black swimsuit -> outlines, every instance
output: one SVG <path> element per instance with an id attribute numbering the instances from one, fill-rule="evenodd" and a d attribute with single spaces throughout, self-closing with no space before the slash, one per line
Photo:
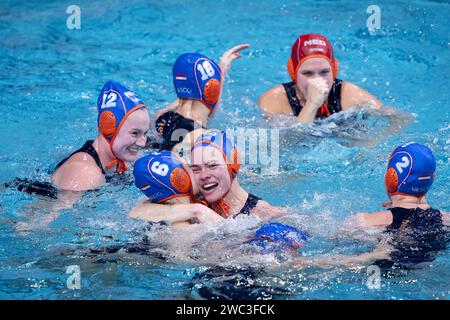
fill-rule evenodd
<path id="1" fill-rule="evenodd" d="M 432 208 L 424 209 L 418 208 L 410 209 L 395 207 L 390 209 L 393 217 L 393 221 L 391 225 L 387 227 L 388 231 L 398 230 L 402 225 L 415 228 L 421 228 L 434 229 L 443 227 L 442 218 L 440 211 Z"/>
<path id="2" fill-rule="evenodd" d="M 376 264 L 385 269 L 404 269 L 416 265 L 420 263 L 433 261 L 441 252 L 445 251 L 449 241 L 449 230 L 443 223 L 440 211 L 432 208 L 426 209 L 417 208 L 409 209 L 396 207 L 390 209 L 393 217 L 393 223 L 387 227 L 386 233 L 390 236 L 390 243 L 393 248 L 389 260 L 379 260 Z"/>
<path id="3" fill-rule="evenodd" d="M 19 191 L 29 194 L 34 194 L 50 198 L 56 199 L 58 194 L 58 189 L 51 184 L 52 183 L 46 182 L 35 181 L 25 178 L 16 178 L 12 180 L 3 184 L 4 188 L 15 188 Z"/>
<path id="4" fill-rule="evenodd" d="M 235 217 L 241 214 L 246 215 L 250 215 L 251 211 L 256 207 L 259 200 L 261 200 L 260 198 L 249 193 L 248 197 L 244 205 L 240 211 L 239 213 L 234 216 Z"/>
<path id="5" fill-rule="evenodd" d="M 85 142 L 85 143 L 81 148 L 77 150 L 72 153 L 67 157 L 58 163 L 55 168 L 55 171 L 60 167 L 72 156 L 77 153 L 82 152 L 89 154 L 95 161 L 97 165 L 101 170 L 102 174 L 106 175 L 105 174 L 105 171 L 102 165 L 98 154 L 92 145 L 94 141 L 95 140 L 89 140 Z"/>
<path id="6" fill-rule="evenodd" d="M 338 79 L 336 79 L 333 84 L 328 97 L 328 102 L 327 104 L 330 114 L 336 113 L 342 111 L 341 100 L 341 88 L 343 81 Z M 292 109 L 294 116 L 298 116 L 303 108 L 301 105 L 296 93 L 295 87 L 296 85 L 294 81 L 282 84 L 286 92 L 287 97 L 290 105 Z"/>
<path id="7" fill-rule="evenodd" d="M 196 130 L 196 125 L 194 120 L 188 119 L 181 115 L 173 111 L 168 111 L 160 116 L 155 123 L 156 130 L 158 134 L 163 138 L 164 142 L 159 147 L 164 150 L 172 150 L 175 145 L 182 141 L 185 135 L 190 132 Z"/>
<path id="8" fill-rule="evenodd" d="M 275 294 L 279 293 L 279 289 L 284 290 L 281 288 L 277 288 L 272 284 L 268 285 L 260 284 L 259 278 L 264 275 L 264 271 L 261 267 L 247 266 L 235 266 L 213 266 L 205 270 L 199 271 L 195 273 L 191 281 L 188 285 L 192 296 L 188 299 L 197 299 L 201 298 L 209 300 L 241 300 L 276 299 Z M 281 299 L 286 299 L 286 297 L 281 297 Z"/>

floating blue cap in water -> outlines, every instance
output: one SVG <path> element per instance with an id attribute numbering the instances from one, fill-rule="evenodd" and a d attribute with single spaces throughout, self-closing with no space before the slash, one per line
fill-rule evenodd
<path id="1" fill-rule="evenodd" d="M 275 222 L 265 223 L 261 228 L 257 230 L 254 236 L 250 241 L 250 242 L 258 247 L 258 251 L 265 253 L 277 252 L 292 249 L 296 250 L 304 245 L 308 240 L 308 235 L 303 231 L 299 230 L 295 227 Z"/>

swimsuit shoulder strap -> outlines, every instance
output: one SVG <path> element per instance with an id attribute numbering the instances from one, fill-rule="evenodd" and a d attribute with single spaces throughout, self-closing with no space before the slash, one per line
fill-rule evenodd
<path id="1" fill-rule="evenodd" d="M 411 210 L 403 208 L 395 207 L 394 208 L 390 208 L 389 211 L 391 211 L 393 219 L 392 223 L 387 228 L 388 230 L 392 230 L 399 229 L 405 219 L 409 216 L 410 211 Z"/>
<path id="2" fill-rule="evenodd" d="M 298 98 L 296 94 L 295 87 L 295 83 L 293 80 L 292 82 L 286 83 L 282 83 L 283 86 L 285 90 L 288 100 L 293 112 L 294 116 L 298 117 L 297 116 L 301 113 L 302 107 Z"/>
<path id="3" fill-rule="evenodd" d="M 97 152 L 92 145 L 93 141 L 94 140 L 89 140 L 84 144 L 82 148 L 80 148 L 79 152 L 84 152 L 90 155 L 95 161 L 97 165 L 101 170 L 104 175 L 105 173 L 105 172 L 101 163 L 100 158 Z"/>
<path id="4" fill-rule="evenodd" d="M 259 200 L 261 200 L 260 198 L 249 193 L 248 197 L 244 205 L 240 211 L 236 216 L 241 214 L 246 215 L 250 215 L 251 211 L 256 207 Z"/>
<path id="5" fill-rule="evenodd" d="M 341 89 L 343 81 L 339 79 L 335 79 L 335 80 L 330 91 L 328 98 L 328 107 L 330 114 L 336 113 L 342 111 L 341 100 Z"/>
<path id="6" fill-rule="evenodd" d="M 97 165 L 101 170 L 103 175 L 105 172 L 100 160 L 100 158 L 98 154 L 92 145 L 94 141 L 95 140 L 89 140 L 85 142 L 85 143 L 81 148 L 77 150 L 72 153 L 67 157 L 60 162 L 59 162 L 55 168 L 55 171 L 60 167 L 72 156 L 77 153 L 83 152 L 89 154 L 95 161 Z"/>

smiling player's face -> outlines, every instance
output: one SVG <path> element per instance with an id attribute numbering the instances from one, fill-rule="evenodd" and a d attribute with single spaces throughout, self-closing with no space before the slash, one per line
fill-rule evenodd
<path id="1" fill-rule="evenodd" d="M 231 188 L 231 181 L 228 166 L 221 151 L 215 147 L 205 146 L 197 147 L 191 152 L 191 168 L 195 182 L 196 182 L 200 191 L 208 203 L 213 203 L 223 198 Z"/>
<path id="2" fill-rule="evenodd" d="M 132 162 L 138 159 L 140 155 L 140 149 L 144 147 L 146 143 L 147 137 L 146 135 L 150 126 L 150 119 L 147 110 L 144 108 L 135 111 L 125 120 L 113 144 L 112 148 L 115 155 L 122 161 Z"/>

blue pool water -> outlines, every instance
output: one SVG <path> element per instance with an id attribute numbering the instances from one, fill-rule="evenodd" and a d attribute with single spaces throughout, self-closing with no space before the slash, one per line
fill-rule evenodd
<path id="1" fill-rule="evenodd" d="M 218 60 L 223 51 L 239 43 L 248 43 L 252 46 L 234 63 L 225 87 L 222 104 L 210 127 L 278 128 L 281 124 L 267 123 L 260 115 L 256 102 L 260 94 L 272 86 L 289 80 L 285 67 L 292 43 L 300 33 L 316 32 L 326 35 L 333 43 L 340 67 L 340 78 L 361 86 L 398 111 L 394 115 L 354 113 L 344 114 L 308 128 L 301 126 L 280 130 L 280 167 L 277 173 L 259 174 L 258 165 L 244 169 L 239 179 L 245 188 L 275 205 L 286 207 L 291 211 L 285 221 L 309 231 L 315 240 L 304 250 L 304 255 L 361 253 L 372 248 L 377 238 L 371 233 L 346 233 L 338 223 L 355 212 L 380 210 L 380 202 L 386 201 L 383 177 L 387 156 L 396 144 L 412 140 L 426 144 L 434 150 L 437 160 L 437 179 L 428 199 L 431 205 L 450 212 L 450 118 L 448 16 L 450 4 L 444 1 L 376 1 L 381 9 L 381 29 L 370 35 L 366 26 L 368 1 L 318 1 L 311 3 L 272 0 L 268 1 L 134 1 L 76 1 L 81 10 L 81 30 L 68 30 L 66 24 L 68 3 L 59 1 L 5 1 L 0 2 L 0 102 L 3 121 L 0 131 L 0 184 L 20 176 L 49 182 L 49 170 L 63 157 L 96 135 L 96 99 L 101 86 L 110 79 L 123 82 L 138 93 L 148 106 L 152 115 L 175 99 L 171 82 L 171 65 L 180 53 L 198 51 Z M 450 299 L 449 250 L 430 263 L 396 277 L 383 278 L 379 290 L 367 288 L 367 270 L 355 268 L 299 269 L 294 268 L 270 269 L 274 262 L 267 257 L 246 257 L 229 241 L 257 226 L 255 220 L 228 221 L 220 228 L 203 229 L 195 225 L 189 233 L 198 235 L 192 246 L 186 232 L 157 229 L 146 233 L 154 247 L 148 254 L 117 252 L 96 252 L 101 248 L 138 244 L 143 235 L 141 222 L 128 218 L 127 213 L 142 197 L 132 184 L 121 186 L 110 184 L 99 193 L 88 193 L 74 208 L 61 210 L 59 217 L 46 228 L 18 231 L 17 224 L 33 218 L 38 221 L 47 216 L 49 203 L 9 188 L 0 190 L 0 299 L 177 299 L 206 298 L 205 291 L 236 298 L 315 299 Z M 81 290 L 68 290 L 66 268 L 77 264 L 81 271 Z M 225 280 L 241 274 L 251 279 L 252 285 L 237 285 Z M 249 264 L 267 269 L 252 277 L 243 269 Z M 226 269 L 212 271 L 208 258 Z M 196 262 L 179 262 L 184 256 L 196 256 Z M 385 130 L 391 121 L 397 133 L 393 134 Z M 214 244 L 230 246 L 229 250 L 215 250 Z"/>

